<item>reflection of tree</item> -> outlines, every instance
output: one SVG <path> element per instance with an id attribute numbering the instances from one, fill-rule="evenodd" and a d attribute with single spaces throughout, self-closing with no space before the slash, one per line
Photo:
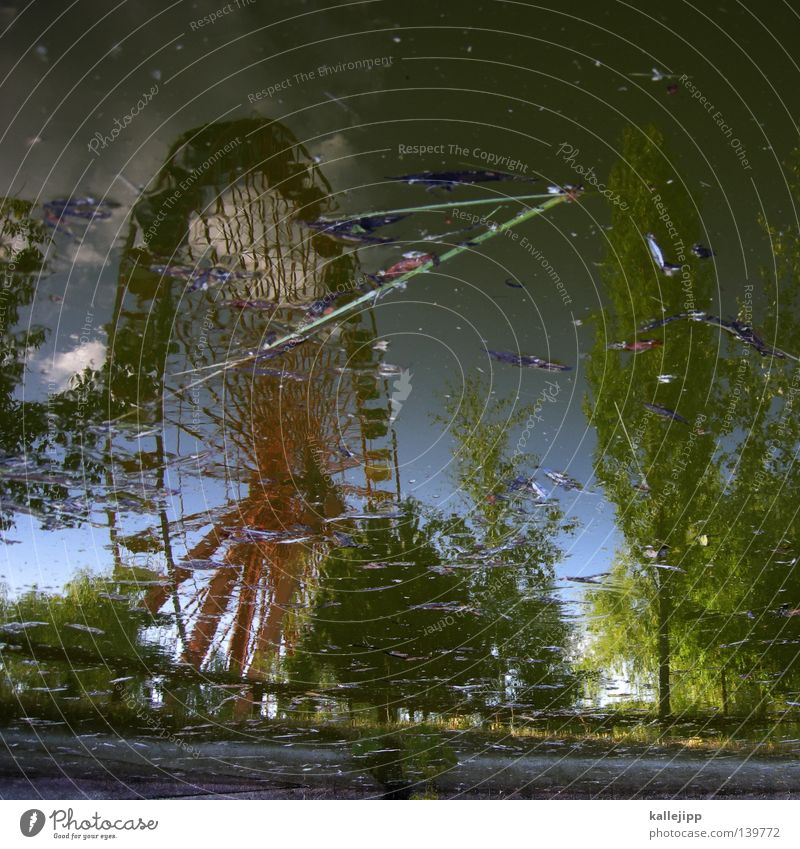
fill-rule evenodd
<path id="1" fill-rule="evenodd" d="M 6 596 L 0 597 L 0 621 L 4 622 L 2 638 L 6 645 L 3 655 L 4 671 L 1 703 L 4 713 L 14 709 L 17 698 L 31 717 L 68 711 L 70 702 L 80 702 L 88 697 L 88 703 L 120 702 L 124 690 L 133 687 L 138 694 L 148 689 L 142 684 L 144 676 L 169 672 L 172 666 L 169 655 L 154 637 L 156 628 L 167 628 L 168 618 L 155 619 L 134 605 L 137 597 L 136 582 L 155 577 L 142 571 L 129 570 L 116 578 L 100 578 L 79 574 L 58 595 L 33 589 L 11 600 Z M 135 682 L 124 688 L 122 682 Z"/>
<path id="2" fill-rule="evenodd" d="M 800 471 L 796 462 L 799 436 L 797 397 L 800 375 L 796 362 L 773 361 L 768 374 L 757 356 L 750 363 L 741 390 L 744 397 L 735 440 L 719 453 L 725 481 L 710 532 L 708 560 L 713 562 L 714 584 L 724 589 L 716 593 L 713 584 L 697 587 L 697 595 L 710 614 L 701 631 L 704 646 L 714 645 L 708 659 L 724 672 L 724 705 L 740 711 L 765 712 L 768 708 L 785 709 L 785 700 L 795 701 L 800 682 L 800 612 L 800 574 L 798 570 L 797 507 L 800 497 Z M 800 327 L 796 273 L 800 265 L 800 240 L 791 226 L 783 232 L 769 227 L 778 276 L 773 282 L 765 271 L 763 291 L 780 292 L 780 310 L 777 301 L 767 305 L 764 332 L 782 348 L 795 354 L 800 350 Z M 793 195 L 800 189 L 800 150 L 794 150 L 785 169 Z"/>
<path id="3" fill-rule="evenodd" d="M 501 490 L 515 470 L 506 452 L 509 429 L 526 411 L 508 417 L 502 403 L 494 419 L 473 415 L 479 404 L 481 385 L 470 383 L 452 421 L 460 481 L 468 498 L 464 513 L 442 514 L 406 501 L 401 519 L 369 521 L 355 538 L 362 547 L 338 549 L 321 567 L 321 588 L 315 599 L 313 629 L 309 629 L 291 665 L 295 678 L 310 685 L 323 681 L 333 682 L 346 693 L 352 710 L 378 708 L 378 719 L 385 722 L 406 718 L 502 714 L 517 707 L 532 710 L 553 710 L 573 704 L 576 681 L 567 660 L 569 634 L 558 601 L 551 596 L 553 567 L 561 552 L 551 538 L 559 531 L 562 515 L 554 505 L 532 506 L 529 499 L 503 500 Z"/>
<path id="4" fill-rule="evenodd" d="M 792 548 L 783 538 L 796 525 L 790 495 L 797 487 L 789 460 L 796 444 L 795 417 L 780 438 L 770 401 L 788 393 L 791 372 L 778 360 L 767 384 L 758 354 L 706 325 L 684 320 L 637 336 L 661 339 L 664 348 L 637 355 L 605 350 L 608 341 L 635 339 L 641 320 L 652 318 L 655 281 L 667 316 L 691 309 L 709 309 L 711 289 L 700 261 L 691 260 L 693 286 L 690 299 L 680 286 L 655 273 L 641 234 L 653 230 L 668 254 L 671 242 L 659 228 L 659 217 L 648 182 L 661 194 L 687 245 L 697 238 L 699 223 L 687 198 L 667 187 L 661 137 L 652 130 L 645 139 L 636 131 L 625 134 L 622 162 L 611 175 L 612 188 L 629 201 L 631 217 L 615 209 L 609 234 L 610 250 L 604 277 L 613 309 L 607 320 L 609 339 L 598 338 L 586 371 L 593 390 L 592 419 L 598 434 L 596 473 L 617 510 L 617 520 L 626 540 L 603 587 L 589 593 L 595 612 L 591 627 L 593 663 L 625 672 L 637 687 L 656 687 L 661 716 L 668 717 L 675 705 L 696 707 L 711 704 L 741 711 L 766 708 L 764 678 L 784 686 L 795 664 L 794 635 L 797 620 L 778 614 L 779 593 L 790 593 L 792 575 L 769 565 L 775 551 Z M 645 401 L 679 411 L 689 426 L 642 411 Z M 780 344 L 788 349 L 799 340 L 793 328 L 783 326 Z M 774 464 L 761 469 L 769 445 L 776 451 Z M 745 289 L 739 317 L 751 322 Z M 658 374 L 676 374 L 674 382 L 659 384 Z M 760 489 L 752 486 L 760 470 L 765 477 Z"/>
<path id="5" fill-rule="evenodd" d="M 2 317 L 0 342 L 3 360 L 0 372 L 0 438 L 2 445 L 3 459 L 21 457 L 31 452 L 35 443 L 47 430 L 46 405 L 28 403 L 23 415 L 23 403 L 15 398 L 16 392 L 24 374 L 26 354 L 44 343 L 45 333 L 43 327 L 21 332 L 14 329 L 21 309 L 30 305 L 35 293 L 36 277 L 42 262 L 40 247 L 45 240 L 43 226 L 30 218 L 31 205 L 17 200 L 6 198 L 0 201 L 0 248 L 2 255 L 0 266 Z M 5 470 L 0 479 L 3 528 L 11 526 L 9 514 L 17 504 L 25 504 L 26 486 L 24 471 L 19 480 Z"/>
<path id="6" fill-rule="evenodd" d="M 38 279 L 43 267 L 43 248 L 47 239 L 47 232 L 42 222 L 32 217 L 32 203 L 12 198 L 0 198 L 0 351 L 2 358 L 0 378 L 0 527 L 7 529 L 13 524 L 13 515 L 20 511 L 36 515 L 45 527 L 73 524 L 87 518 L 87 498 L 70 498 L 70 491 L 77 485 L 80 490 L 97 481 L 100 466 L 89 452 L 96 440 L 92 433 L 85 430 L 85 422 L 92 414 L 97 398 L 88 374 L 61 393 L 52 391 L 46 401 L 25 400 L 19 390 L 23 384 L 28 361 L 46 339 L 46 329 L 36 324 L 17 330 L 22 311 L 33 306 Z"/>

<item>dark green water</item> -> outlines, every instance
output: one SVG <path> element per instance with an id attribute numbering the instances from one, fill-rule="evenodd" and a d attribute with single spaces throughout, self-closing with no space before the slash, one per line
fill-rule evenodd
<path id="1" fill-rule="evenodd" d="M 205 730 L 224 738 L 284 724 L 307 728 L 510 729 L 566 739 L 587 734 L 667 735 L 717 745 L 729 738 L 794 750 L 800 706 L 798 391 L 800 387 L 797 83 L 797 4 L 699 9 L 683 4 L 572 3 L 567 10 L 517 2 L 250 3 L 198 26 L 208 6 L 79 2 L 62 9 L 2 5 L 2 322 L 0 513 L 2 522 L 0 711 L 4 726 L 140 734 Z M 442 253 L 485 232 L 467 213 L 501 224 L 528 207 L 510 197 L 581 183 L 586 192 L 411 279 L 407 286 L 346 315 L 279 357 L 252 357 L 264 345 L 365 290 L 407 250 Z M 305 225 L 316 218 L 446 203 L 375 231 L 392 242 L 342 242 Z M 386 179 L 409 173 L 493 168 L 531 179 L 433 189 Z M 108 218 L 58 217 L 49 201 L 89 196 L 108 201 Z M 487 348 L 569 365 L 569 372 L 524 368 L 487 356 Z M 652 260 L 648 232 L 679 271 L 669 277 Z M 715 253 L 703 259 L 690 250 L 698 242 Z"/>

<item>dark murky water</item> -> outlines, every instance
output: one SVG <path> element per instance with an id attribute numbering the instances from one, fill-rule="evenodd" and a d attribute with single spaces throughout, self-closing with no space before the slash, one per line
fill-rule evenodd
<path id="1" fill-rule="evenodd" d="M 419 775 L 448 768 L 440 751 L 426 760 L 427 734 L 465 728 L 538 734 L 554 743 L 588 736 L 648 740 L 661 733 L 712 747 L 734 740 L 794 749 L 800 712 L 800 588 L 798 524 L 798 225 L 794 203 L 800 181 L 790 6 L 752 12 L 734 5 L 704 14 L 685 7 L 572 4 L 570 13 L 513 3 L 267 4 L 258 0 L 198 26 L 213 9 L 181 3 L 167 9 L 84 3 L 47 23 L 4 2 L 3 254 L 0 503 L 3 530 L 0 707 L 5 725 L 230 736 L 300 724 L 303 744 L 334 729 L 427 729 L 409 743 Z M 442 254 L 461 244 L 467 250 L 328 324 L 289 351 L 263 347 L 374 288 L 406 251 Z M 436 205 L 344 240 L 307 225 L 320 218 Z M 538 179 L 436 187 L 385 179 L 408 173 L 490 169 Z M 510 198 L 581 183 L 586 191 L 489 240 L 466 244 L 541 201 Z M 531 369 L 520 354 L 571 369 Z"/>

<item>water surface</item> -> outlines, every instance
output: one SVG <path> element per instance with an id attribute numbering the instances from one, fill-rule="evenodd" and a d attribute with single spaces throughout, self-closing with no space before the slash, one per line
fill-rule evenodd
<path id="1" fill-rule="evenodd" d="M 791 754 L 798 738 L 800 615 L 797 530 L 798 232 L 794 201 L 800 181 L 790 6 L 764 10 L 573 5 L 570 12 L 522 3 L 249 4 L 201 27 L 202 3 L 150 9 L 87 2 L 43 22 L 30 11 L 4 4 L 3 92 L 9 121 L 3 137 L 0 516 L 3 530 L 0 712 L 10 734 L 26 728 L 127 738 L 317 740 L 320 753 L 335 740 L 385 782 L 430 780 L 456 763 L 449 735 L 471 731 L 548 746 L 676 744 L 714 752 L 755 748 Z M 440 253 L 466 243 L 463 253 L 332 322 L 289 351 L 259 355 L 265 345 L 372 289 L 405 251 Z M 315 219 L 431 205 L 375 231 L 387 241 L 345 242 L 308 226 Z M 417 172 L 494 168 L 532 179 L 432 189 L 388 178 Z M 540 202 L 512 198 L 581 183 L 586 191 L 479 245 L 469 241 Z M 49 201 L 90 195 L 105 202 L 103 218 L 61 217 Z M 529 368 L 489 356 L 488 349 L 564 364 L 570 371 Z M 647 233 L 678 269 L 670 276 L 655 264 Z"/>

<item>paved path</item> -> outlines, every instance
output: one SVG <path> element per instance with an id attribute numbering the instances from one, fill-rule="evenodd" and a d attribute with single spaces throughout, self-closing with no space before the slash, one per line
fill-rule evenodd
<path id="1" fill-rule="evenodd" d="M 293 743 L 220 741 L 175 744 L 155 738 L 130 741 L 94 734 L 78 738 L 57 732 L 1 731 L 5 745 L 0 750 L 0 797 L 58 799 L 97 798 L 377 798 L 387 795 L 397 799 L 425 789 L 425 783 L 414 786 L 400 775 L 396 748 L 359 755 L 351 743 L 310 745 Z M 427 778 L 439 797 L 593 798 L 800 798 L 800 761 L 726 755 L 701 755 L 694 751 L 618 754 L 600 751 L 578 755 L 573 750 L 558 754 L 527 753 L 521 748 L 500 754 L 472 739 L 456 748 L 454 762 Z"/>

